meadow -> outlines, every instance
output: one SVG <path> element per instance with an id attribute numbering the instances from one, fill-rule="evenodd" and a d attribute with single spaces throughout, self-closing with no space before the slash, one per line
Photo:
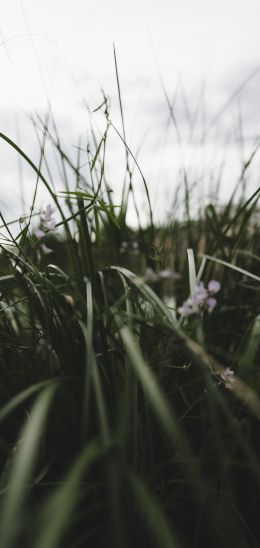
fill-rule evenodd
<path id="1" fill-rule="evenodd" d="M 197 215 L 191 214 L 189 182 L 184 172 L 176 193 L 184 206 L 182 215 L 173 212 L 169 222 L 155 226 L 147 184 L 140 165 L 126 143 L 122 108 L 122 132 L 117 129 L 110 118 L 109 103 L 105 95 L 100 108 L 106 122 L 104 133 L 99 135 L 93 130 L 89 147 L 79 146 L 77 163 L 63 149 L 50 111 L 45 119 L 36 116 L 34 123 L 41 144 L 37 166 L 24 149 L 1 132 L 0 137 L 35 173 L 36 182 L 30 212 L 7 222 L 1 211 L 0 272 L 0 424 L 1 485 L 0 490 L 0 548 L 160 547 L 165 548 L 256 548 L 260 545 L 259 502 L 260 464 L 259 430 L 260 410 L 259 345 L 260 327 L 259 304 L 260 259 L 259 188 L 250 196 L 240 193 L 257 150 L 245 161 L 236 189 L 226 204 L 206 203 Z M 115 203 L 105 168 L 106 143 L 112 129 L 125 149 L 125 175 L 120 203 Z M 146 226 L 131 227 L 127 222 L 129 200 L 133 202 L 139 220 L 139 210 L 132 179 L 133 169 L 138 170 L 150 215 Z M 56 191 L 45 151 L 47 144 L 52 147 L 63 176 L 64 190 Z M 40 212 L 35 205 L 38 189 L 41 185 L 49 192 L 49 200 Z"/>

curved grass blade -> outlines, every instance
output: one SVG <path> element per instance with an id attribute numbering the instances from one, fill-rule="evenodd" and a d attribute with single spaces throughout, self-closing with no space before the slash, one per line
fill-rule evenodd
<path id="1" fill-rule="evenodd" d="M 49 379 L 51 380 L 43 381 L 33 385 L 19 393 L 15 396 L 5 405 L 0 409 L 0 423 L 5 420 L 5 418 L 27 399 L 40 390 L 45 387 L 54 383 L 56 384 L 59 379 Z"/>
<path id="2" fill-rule="evenodd" d="M 4 134 L 0 131 L 0 137 L 12 147 L 30 166 L 34 170 L 37 175 L 37 178 L 41 180 L 50 194 L 58 209 L 61 216 L 64 221 L 65 217 L 56 195 L 53 191 L 49 184 L 41 172 L 28 156 L 26 155 L 24 151 L 9 138 Z M 68 223 L 65 223 L 65 229 L 69 240 L 73 243 L 73 240 L 70 229 Z M 79 266 L 77 263 L 79 258 L 75 255 L 74 257 L 75 265 Z M 72 247 L 72 253 L 73 251 L 73 245 Z"/>
<path id="3" fill-rule="evenodd" d="M 255 280 L 260 281 L 260 277 L 254 274 L 235 265 L 226 261 L 224 261 L 215 257 L 206 254 L 204 255 L 203 253 L 202 257 L 206 259 L 217 263 L 227 267 L 241 273 L 243 275 L 245 275 Z"/>
<path id="4" fill-rule="evenodd" d="M 109 442 L 109 430 L 107 418 L 107 412 L 105 399 L 103 393 L 98 366 L 92 345 L 89 331 L 85 324 L 81 321 L 78 322 L 82 330 L 85 341 L 86 354 L 85 390 L 83 408 L 82 436 L 85 431 L 87 424 L 89 405 L 89 398 L 91 385 L 89 384 L 93 382 L 94 391 L 96 399 L 96 404 L 99 418 L 102 437 L 105 446 L 107 446 Z"/>
<path id="5" fill-rule="evenodd" d="M 157 317 L 164 323 L 172 327 L 177 335 L 181 338 L 183 338 L 183 335 L 176 320 L 174 318 L 171 312 L 156 294 L 156 293 L 137 276 L 133 273 L 125 268 L 116 266 L 110 266 L 107 270 L 116 271 L 124 276 L 128 283 L 136 288 L 149 303 L 153 306 L 156 311 Z"/>

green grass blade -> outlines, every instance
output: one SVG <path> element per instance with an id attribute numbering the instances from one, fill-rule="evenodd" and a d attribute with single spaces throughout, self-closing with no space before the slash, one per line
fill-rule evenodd
<path id="1" fill-rule="evenodd" d="M 156 540 L 157 541 L 152 543 L 157 547 L 168 548 L 179 548 L 180 545 L 175 538 L 167 519 L 160 504 L 153 498 L 142 480 L 136 476 L 133 472 L 128 472 L 128 481 L 132 490 L 137 503 L 146 519 L 148 528 L 152 541 Z"/>
<path id="2" fill-rule="evenodd" d="M 104 450 L 96 440 L 87 445 L 80 453 L 78 458 L 65 479 L 64 484 L 58 488 L 49 500 L 47 500 L 46 504 L 42 511 L 40 519 L 41 524 L 39 536 L 33 548 L 58 548 L 62 539 L 71 522 L 73 511 L 80 498 L 80 491 L 79 486 L 82 475 L 86 474 L 91 465 L 103 454 Z"/>
<path id="3" fill-rule="evenodd" d="M 3 503 L 3 507 L 0 519 L 0 528 L 1 548 L 11 548 L 14 544 L 16 536 L 19 531 L 22 513 L 24 504 L 28 490 L 28 485 L 32 478 L 40 442 L 41 438 L 41 432 L 44 426 L 52 399 L 54 395 L 55 386 L 49 386 L 39 395 L 34 405 L 29 419 L 22 431 L 20 444 L 15 454 L 10 474 L 7 491 Z"/>
<path id="4" fill-rule="evenodd" d="M 164 431 L 170 440 L 179 443 L 179 431 L 172 410 L 156 380 L 153 373 L 144 360 L 140 349 L 136 340 L 128 327 L 122 325 L 118 317 L 117 316 L 116 321 L 120 335 L 126 351 L 128 358 L 141 385 L 150 402 L 151 407 L 158 419 Z"/>
<path id="5" fill-rule="evenodd" d="M 59 382 L 57 378 L 53 380 L 49 380 L 37 383 L 33 385 L 19 393 L 10 400 L 1 408 L 0 413 L 0 423 L 5 420 L 7 416 L 11 413 L 20 405 L 34 394 L 43 388 L 51 384 Z"/>
<path id="6" fill-rule="evenodd" d="M 260 281 L 260 277 L 252 273 L 233 264 L 226 261 L 224 261 L 215 257 L 206 254 L 201 256 L 205 258 L 206 259 L 212 261 L 227 267 L 251 278 L 255 280 Z"/>

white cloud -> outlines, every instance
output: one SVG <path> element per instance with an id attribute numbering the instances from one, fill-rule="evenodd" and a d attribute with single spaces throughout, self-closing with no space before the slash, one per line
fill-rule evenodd
<path id="1" fill-rule="evenodd" d="M 47 104 L 47 96 L 51 101 L 61 134 L 67 139 L 69 148 L 77 142 L 77 133 L 83 133 L 86 122 L 86 115 L 82 108 L 82 97 L 93 109 L 101 100 L 101 85 L 112 98 L 112 116 L 119 128 L 120 123 L 113 56 L 113 41 L 116 46 L 129 144 L 135 153 L 141 142 L 140 160 L 155 199 L 158 194 L 156 186 L 160 180 L 161 196 L 177 177 L 180 159 L 174 128 L 169 128 L 168 145 L 164 146 L 168 114 L 158 75 L 160 71 L 171 100 L 180 82 L 185 91 L 186 103 L 179 87 L 175 113 L 183 140 L 184 156 L 190 169 L 200 171 L 210 169 L 213 154 L 216 170 L 225 152 L 231 172 L 237 174 L 241 162 L 232 142 L 227 146 L 225 142 L 228 133 L 233 137 L 239 109 L 242 114 L 245 135 L 256 137 L 260 130 L 260 117 L 258 106 L 260 78 L 255 78 L 240 96 L 240 107 L 236 100 L 223 114 L 203 149 L 199 145 L 204 125 L 209 125 L 244 77 L 257 66 L 260 43 L 260 5 L 258 0 L 219 0 L 217 4 L 203 0 L 163 0 L 156 2 L 145 0 L 101 0 L 97 3 L 89 0 L 23 0 L 23 4 L 17 0 L 0 0 L 1 16 L 0 25 L 4 43 L 0 46 L 0 67 L 2 75 L 0 89 L 1 130 L 15 137 L 14 112 L 18 115 L 21 141 L 35 156 L 37 148 L 25 117 L 26 112 L 43 111 Z M 203 80 L 205 87 L 191 143 L 187 144 L 188 136 L 187 107 L 192 117 L 196 111 Z M 110 153 L 109 173 L 115 173 L 122 150 L 121 142 L 113 138 Z M 13 164 L 8 168 L 9 155 L 0 159 L 0 171 L 4 169 L 5 181 L 13 172 Z M 122 177 L 122 167 L 112 179 L 118 186 Z M 218 136 L 218 151 L 214 154 L 214 141 Z M 196 168 L 196 163 L 201 162 L 200 169 Z M 231 183 L 223 187 L 230 189 Z"/>

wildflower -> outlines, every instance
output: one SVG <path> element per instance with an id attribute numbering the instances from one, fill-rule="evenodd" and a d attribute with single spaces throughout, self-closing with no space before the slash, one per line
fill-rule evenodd
<path id="1" fill-rule="evenodd" d="M 44 237 L 45 236 L 45 232 L 39 228 L 35 230 L 34 233 L 37 239 L 40 239 Z"/>
<path id="2" fill-rule="evenodd" d="M 56 220 L 52 217 L 54 212 L 57 210 L 50 204 L 48 204 L 44 213 L 41 220 L 42 220 L 42 224 L 45 231 L 46 232 L 48 232 L 54 230 L 56 224 Z"/>
<path id="3" fill-rule="evenodd" d="M 192 315 L 197 314 L 202 310 L 207 310 L 211 313 L 215 308 L 217 303 L 216 299 L 212 296 L 220 290 L 221 286 L 220 282 L 215 280 L 211 280 L 208 284 L 208 288 L 205 288 L 204 282 L 200 282 L 195 291 L 193 297 L 184 302 L 182 306 L 178 308 L 178 312 L 184 317 L 187 317 Z"/>
<path id="4" fill-rule="evenodd" d="M 132 254 L 135 255 L 139 255 L 139 246 L 138 242 L 134 241 L 133 243 L 132 241 Z"/>
<path id="5" fill-rule="evenodd" d="M 147 267 L 144 274 L 144 281 L 150 283 L 155 283 L 159 280 L 158 275 L 152 268 L 148 267 Z"/>
<path id="6" fill-rule="evenodd" d="M 41 244 L 39 245 L 41 246 L 39 246 L 42 253 L 46 255 L 47 254 L 49 254 L 53 252 L 53 250 L 49 248 L 43 243 Z"/>
<path id="7" fill-rule="evenodd" d="M 201 282 L 200 283 L 196 290 L 195 294 L 193 298 L 193 301 L 195 305 L 203 305 L 208 296 L 208 292 L 206 288 L 205 290 L 204 284 L 205 283 Z"/>
<path id="8" fill-rule="evenodd" d="M 173 280 L 180 279 L 180 277 L 181 277 L 179 273 L 175 272 L 175 270 L 171 268 L 166 268 L 168 269 L 163 270 L 158 273 L 159 278 L 162 279 L 168 279 Z"/>
<path id="9" fill-rule="evenodd" d="M 40 239 L 44 237 L 46 233 L 47 233 L 54 230 L 56 225 L 56 221 L 52 216 L 55 211 L 55 208 L 50 205 L 52 204 L 48 204 L 45 211 L 42 216 L 41 219 L 41 228 L 36 229 L 34 233 L 37 239 Z"/>
<path id="10" fill-rule="evenodd" d="M 210 297 L 206 299 L 205 303 L 209 312 L 212 312 L 215 307 L 217 303 L 216 299 L 212 297 Z"/>
<path id="11" fill-rule="evenodd" d="M 220 376 L 224 382 L 224 384 L 226 388 L 231 390 L 232 389 L 232 385 L 234 382 L 234 371 L 229 368 L 231 367 L 228 367 L 224 369 Z"/>
<path id="12" fill-rule="evenodd" d="M 46 255 L 52 252 L 52 249 L 48 248 L 45 244 L 41 242 L 42 238 L 48 233 L 54 230 L 56 225 L 56 221 L 53 217 L 53 213 L 55 212 L 55 208 L 50 204 L 48 204 L 41 218 L 41 227 L 36 229 L 34 233 L 35 237 L 39 240 L 37 255 L 39 260 L 42 253 Z"/>
<path id="13" fill-rule="evenodd" d="M 137 241 L 130 242 L 122 241 L 120 247 L 120 253 L 124 253 L 128 251 L 129 250 L 134 255 L 138 255 L 139 253 L 139 245 Z"/>
<path id="14" fill-rule="evenodd" d="M 122 254 L 127 251 L 128 245 L 126 241 L 123 241 L 120 246 L 120 250 L 119 250 Z"/>
<path id="15" fill-rule="evenodd" d="M 48 222 L 50 221 L 53 214 L 56 210 L 51 204 L 48 204 L 42 218 L 43 222 Z"/>
<path id="16" fill-rule="evenodd" d="M 208 284 L 208 291 L 210 294 L 214 294 L 218 292 L 221 288 L 221 286 L 220 282 L 215 280 L 211 280 Z"/>
<path id="17" fill-rule="evenodd" d="M 173 281 L 180 278 L 180 274 L 179 274 L 172 269 L 167 269 L 157 272 L 155 272 L 152 268 L 148 267 L 145 270 L 144 276 L 143 277 L 145 282 L 150 283 L 156 283 L 162 281 Z"/>
<path id="18" fill-rule="evenodd" d="M 197 311 L 195 307 L 194 306 L 192 299 L 188 299 L 188 300 L 184 302 L 182 306 L 178 308 L 178 312 L 180 313 L 182 317 L 186 317 L 186 318 L 197 313 Z"/>

